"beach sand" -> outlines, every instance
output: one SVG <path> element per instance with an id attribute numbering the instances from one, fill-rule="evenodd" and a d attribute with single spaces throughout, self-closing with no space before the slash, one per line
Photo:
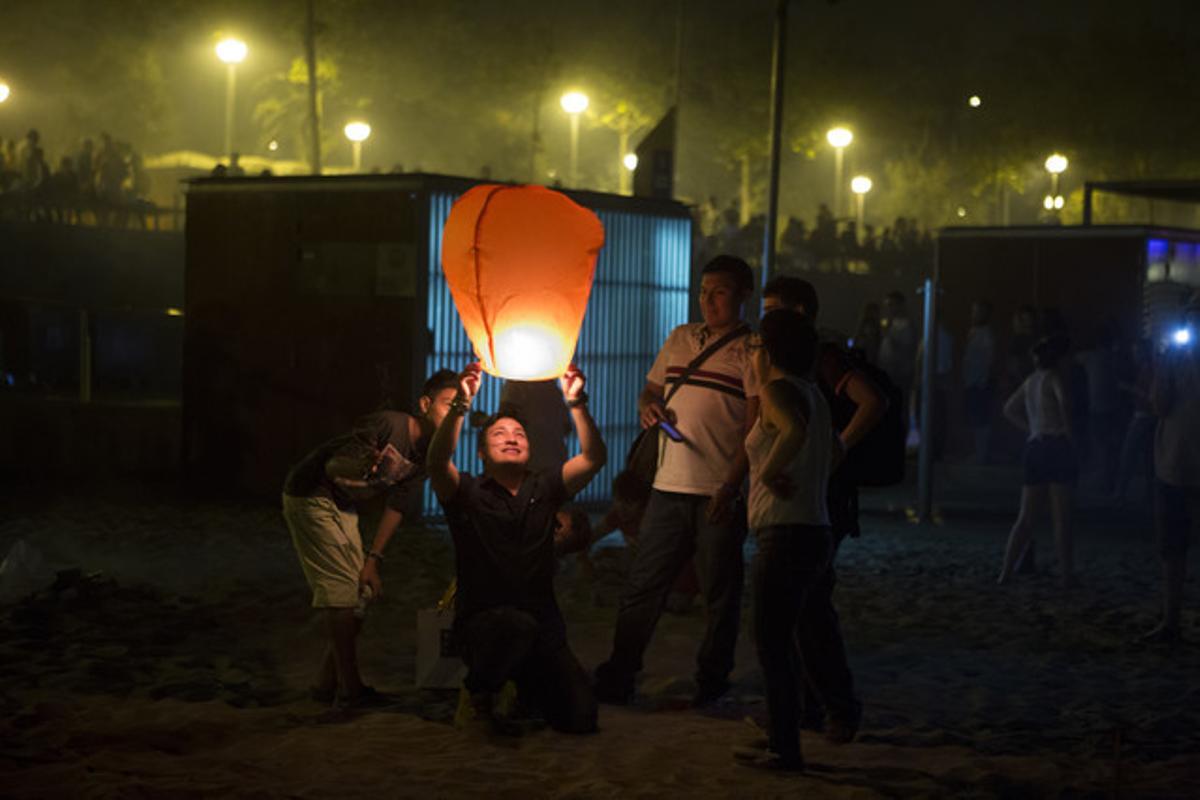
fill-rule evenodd
<path id="1" fill-rule="evenodd" d="M 598 735 L 573 738 L 544 730 L 513 740 L 484 740 L 452 728 L 455 692 L 413 689 L 416 610 L 434 605 L 452 574 L 452 554 L 444 532 L 434 527 L 404 530 L 389 547 L 383 596 L 367 619 L 360 650 L 364 677 L 397 700 L 387 709 L 352 714 L 320 706 L 306 695 L 322 651 L 321 631 L 278 510 L 266 505 L 194 501 L 167 487 L 114 486 L 70 491 L 25 487 L 5 490 L 0 554 L 22 538 L 65 574 L 58 586 L 0 611 L 0 795 L 13 798 L 536 797 L 1196 797 L 1200 790 L 1200 646 L 1141 646 L 1134 642 L 1156 619 L 1158 569 L 1147 514 L 1094 507 L 1080 513 L 1077 559 L 1081 587 L 1066 592 L 1056 586 L 1048 531 L 1040 532 L 1039 573 L 998 588 L 993 582 L 1016 495 L 1009 473 L 948 485 L 944 524 L 925 528 L 883 511 L 905 492 L 869 499 L 863 536 L 843 546 L 837 600 L 866 716 L 856 742 L 832 747 L 816 733 L 803 737 L 809 771 L 803 776 L 765 774 L 733 763 L 730 748 L 754 737 L 747 718 L 763 723 L 766 714 L 750 630 L 743 628 L 731 696 L 704 712 L 687 709 L 702 612 L 664 616 L 648 655 L 638 702 L 631 708 L 602 707 Z M 559 589 L 575 651 L 589 669 L 607 655 L 626 550 L 601 549 L 592 580 L 565 563 Z M 1189 582 L 1185 634 L 1198 641 L 1195 581 Z"/>

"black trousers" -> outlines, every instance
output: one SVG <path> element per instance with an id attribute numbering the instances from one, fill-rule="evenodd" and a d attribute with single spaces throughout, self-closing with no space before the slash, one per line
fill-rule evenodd
<path id="1" fill-rule="evenodd" d="M 808 648 L 802 643 L 819 641 L 822 637 L 813 633 L 828 627 L 821 605 L 811 602 L 829 568 L 833 550 L 831 533 L 827 527 L 790 525 L 766 527 L 756 530 L 757 550 L 753 564 L 753 614 L 757 651 L 764 679 L 769 718 L 770 748 L 784 758 L 800 758 L 799 726 L 802 709 L 801 684 L 806 675 L 822 684 L 832 683 L 837 661 L 819 648 Z"/>
<path id="2" fill-rule="evenodd" d="M 597 705 L 588 675 L 566 643 L 560 630 L 547 630 L 547 623 L 520 609 L 505 606 L 479 612 L 464 620 L 456 632 L 469 671 L 464 683 L 469 692 L 498 692 L 509 679 L 516 683 L 521 702 L 531 709 L 536 709 L 555 730 L 573 733 L 589 733 L 597 731 Z"/>

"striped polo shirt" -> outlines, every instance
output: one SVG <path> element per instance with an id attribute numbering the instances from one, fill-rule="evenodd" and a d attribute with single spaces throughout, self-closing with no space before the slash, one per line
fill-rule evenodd
<path id="1" fill-rule="evenodd" d="M 685 440 L 677 443 L 660 433 L 659 465 L 654 484 L 656 490 L 710 496 L 723 484 L 730 465 L 744 446 L 747 398 L 759 395 L 759 389 L 746 346 L 748 337 L 742 335 L 708 358 L 671 399 L 668 406 L 677 416 L 677 427 Z M 647 376 L 647 381 L 664 386 L 664 393 L 669 392 L 679 381 L 691 360 L 715 339 L 700 322 L 678 326 L 668 337 Z"/>

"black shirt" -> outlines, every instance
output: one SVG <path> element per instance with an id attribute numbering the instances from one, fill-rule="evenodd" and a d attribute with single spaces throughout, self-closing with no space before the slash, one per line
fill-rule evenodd
<path id="1" fill-rule="evenodd" d="M 565 636 L 553 586 L 555 569 L 554 542 L 555 514 L 568 499 L 560 468 L 527 474 L 516 496 L 491 478 L 460 474 L 458 488 L 453 497 L 442 502 L 455 546 L 458 589 L 455 615 L 460 622 L 481 611 L 503 606 L 512 606 L 532 614 L 543 623 L 543 635 Z"/>
<path id="2" fill-rule="evenodd" d="M 393 411 L 379 411 L 358 419 L 351 432 L 330 440 L 317 447 L 291 469 L 285 481 L 284 494 L 295 497 L 324 497 L 332 499 L 339 508 L 345 510 L 378 494 L 380 490 L 364 489 L 348 491 L 334 483 L 333 476 L 362 480 L 374 461 L 376 450 L 389 443 L 398 451 L 403 459 L 399 481 L 387 490 L 387 505 L 397 511 L 405 512 L 411 491 L 418 491 L 424 478 L 425 442 L 412 442 L 409 429 L 410 414 Z"/>

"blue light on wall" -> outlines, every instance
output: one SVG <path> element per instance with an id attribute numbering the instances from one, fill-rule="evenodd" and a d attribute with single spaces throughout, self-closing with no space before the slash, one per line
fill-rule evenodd
<path id="1" fill-rule="evenodd" d="M 605 227 L 606 243 L 597 262 L 596 275 L 575 358 L 589 378 L 590 409 L 608 445 L 609 463 L 577 499 L 583 502 L 601 502 L 610 499 L 612 478 L 620 471 L 626 454 L 640 428 L 635 405 L 657 351 L 674 326 L 687 322 L 691 252 L 691 222 L 687 218 L 595 209 Z M 434 193 L 430 196 L 428 287 L 428 324 L 433 336 L 426 364 L 427 374 L 442 368 L 458 369 L 475 358 L 440 269 L 442 229 L 457 194 Z M 476 432 L 466 426 L 454 462 L 461 471 L 479 472 Z M 486 377 L 474 407 L 489 413 L 499 406 L 500 381 Z M 427 487 L 424 506 L 426 515 L 440 515 L 441 508 Z M 579 446 L 571 437 L 570 452 L 577 452 Z"/>

